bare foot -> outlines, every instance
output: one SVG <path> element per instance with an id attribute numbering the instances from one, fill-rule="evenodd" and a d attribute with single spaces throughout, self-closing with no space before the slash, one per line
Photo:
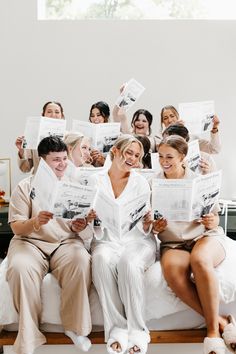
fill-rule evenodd
<path id="1" fill-rule="evenodd" d="M 115 352 L 119 353 L 123 350 L 122 349 L 119 342 L 114 342 L 111 346 L 112 350 Z"/>

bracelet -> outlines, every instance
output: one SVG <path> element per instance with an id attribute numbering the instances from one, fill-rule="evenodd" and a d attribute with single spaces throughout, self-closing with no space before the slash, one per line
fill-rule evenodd
<path id="1" fill-rule="evenodd" d="M 34 222 L 33 223 L 33 229 L 36 233 L 37 232 L 40 230 L 41 226 L 40 225 L 37 229 Z"/>

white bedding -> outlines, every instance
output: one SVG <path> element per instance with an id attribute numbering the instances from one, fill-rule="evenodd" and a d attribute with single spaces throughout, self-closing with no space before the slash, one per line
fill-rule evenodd
<path id="1" fill-rule="evenodd" d="M 204 324 L 203 318 L 178 299 L 172 291 L 168 287 L 163 277 L 161 270 L 160 263 L 156 262 L 146 273 L 145 277 L 146 301 L 146 318 L 150 329 L 178 329 L 195 328 Z M 220 292 L 221 299 L 220 312 L 223 314 L 233 313 L 236 318 L 236 242 L 228 238 L 227 240 L 228 248 L 228 252 L 226 260 L 216 268 L 216 273 L 219 280 Z M 42 290 L 42 297 L 43 309 L 41 323 L 60 325 L 61 323 L 59 310 L 60 304 L 60 288 L 57 281 L 51 274 L 47 274 L 43 281 Z M 5 279 L 7 264 L 7 258 L 0 264 L 0 325 L 6 325 L 18 322 L 18 316 L 14 308 L 12 299 L 8 284 Z M 90 294 L 90 301 L 92 316 L 92 323 L 96 326 L 102 326 L 103 322 L 101 307 L 94 287 L 92 286 Z"/>

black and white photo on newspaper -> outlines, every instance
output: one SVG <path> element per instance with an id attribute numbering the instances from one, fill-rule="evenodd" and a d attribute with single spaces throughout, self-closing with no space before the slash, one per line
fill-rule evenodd
<path id="1" fill-rule="evenodd" d="M 112 199 L 100 191 L 98 191 L 94 207 L 99 219 L 101 220 L 101 225 L 109 230 L 119 239 L 123 235 L 132 230 L 142 218 L 148 210 L 149 200 L 149 193 L 139 194 L 141 195 L 131 200 L 126 202 L 120 203 L 117 201 Z"/>
<path id="2" fill-rule="evenodd" d="M 71 183 L 65 179 L 59 180 L 58 179 L 52 170 L 45 161 L 41 158 L 37 171 L 33 179 L 31 187 L 30 197 L 36 201 L 42 210 L 49 211 L 53 213 L 55 217 L 65 218 L 69 219 L 84 218 L 88 213 L 90 209 L 92 209 L 96 191 L 93 187 L 85 186 L 78 183 Z"/>
<path id="3" fill-rule="evenodd" d="M 192 179 L 164 179 L 152 178 L 152 213 L 154 218 L 157 219 L 157 215 L 161 215 L 166 219 L 170 221 L 191 221 L 196 220 L 209 213 L 218 201 L 220 193 L 221 181 L 221 170 L 204 175 L 200 175 Z"/>
<path id="4" fill-rule="evenodd" d="M 200 174 L 201 172 L 200 166 L 199 165 L 201 157 L 198 138 L 197 140 L 190 141 L 188 144 L 188 152 L 186 158 L 187 166 L 194 172 Z"/>
<path id="5" fill-rule="evenodd" d="M 92 146 L 101 152 L 106 155 L 114 144 L 116 140 L 120 134 L 120 123 L 103 123 L 95 124 L 88 122 L 81 121 L 77 120 L 73 120 L 72 127 L 72 131 L 76 131 L 82 133 L 85 137 L 91 138 Z"/>
<path id="6" fill-rule="evenodd" d="M 215 105 L 213 100 L 208 101 L 197 102 L 185 103 L 179 103 L 179 115 L 181 120 L 183 120 L 190 133 L 200 135 L 211 130 L 213 126 L 213 120 L 215 113 Z"/>
<path id="7" fill-rule="evenodd" d="M 58 136 L 62 139 L 64 138 L 66 129 L 66 120 L 62 119 L 58 119 L 43 117 L 27 117 L 24 133 L 24 139 L 22 144 L 22 148 L 35 150 L 42 139 L 49 136 Z"/>
<path id="8" fill-rule="evenodd" d="M 125 85 L 124 89 L 120 95 L 117 99 L 115 104 L 120 108 L 121 108 L 126 112 L 130 109 L 140 96 L 141 96 L 145 89 L 144 86 L 139 83 L 139 82 L 132 78 Z"/>

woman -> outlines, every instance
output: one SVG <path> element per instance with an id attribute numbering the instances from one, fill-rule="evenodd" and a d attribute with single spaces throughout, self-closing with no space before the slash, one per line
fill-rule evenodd
<path id="1" fill-rule="evenodd" d="M 154 239 L 149 236 L 150 222 L 150 212 L 147 212 L 144 216 L 131 230 L 124 233 L 119 238 L 108 228 L 103 227 L 96 232 L 95 236 L 95 240 L 92 245 L 92 257 L 93 281 L 97 290 L 103 310 L 105 334 L 105 339 L 107 343 L 107 352 L 113 354 L 127 352 L 131 354 L 135 352 L 145 354 L 147 350 L 147 346 L 150 340 L 149 333 L 145 323 L 144 314 L 144 272 L 155 260 L 155 253 L 156 249 Z M 95 182 L 99 191 L 106 195 L 121 206 L 130 202 L 135 198 L 139 196 L 141 185 L 143 193 L 147 193 L 147 199 L 145 204 L 149 205 L 150 189 L 148 183 L 143 177 L 132 171 L 133 167 L 140 163 L 143 155 L 143 150 L 142 145 L 135 137 L 128 135 L 124 135 L 118 139 L 110 151 L 112 163 L 110 169 L 94 176 Z"/>
<path id="2" fill-rule="evenodd" d="M 90 122 L 95 124 L 104 123 L 108 123 L 109 121 L 110 113 L 110 109 L 107 103 L 103 101 L 98 101 L 91 106 L 90 111 L 89 118 Z"/>
<path id="3" fill-rule="evenodd" d="M 90 109 L 89 120 L 90 122 L 95 124 L 108 123 L 109 121 L 110 113 L 110 109 L 107 103 L 103 101 L 98 101 L 92 105 Z M 91 156 L 93 160 L 93 165 L 96 167 L 100 167 L 104 166 L 105 158 L 101 152 L 97 150 L 93 149 L 91 153 Z"/>
<path id="4" fill-rule="evenodd" d="M 113 120 L 116 122 L 120 122 L 121 124 L 121 132 L 125 134 L 130 134 L 143 135 L 148 137 L 150 141 L 151 145 L 151 148 L 152 152 L 156 152 L 161 138 L 160 136 L 155 136 L 151 135 L 152 131 L 151 132 L 151 127 L 153 119 L 152 115 L 148 110 L 144 109 L 140 109 L 136 111 L 133 115 L 131 123 L 131 127 L 129 126 L 128 121 L 127 115 L 125 113 L 123 109 L 115 105 L 113 109 Z M 124 90 L 124 86 L 122 86 L 120 90 L 120 94 Z"/>
<path id="5" fill-rule="evenodd" d="M 68 150 L 68 157 L 73 163 L 76 167 L 91 165 L 92 161 L 91 154 L 91 144 L 90 139 L 84 136 L 83 134 L 74 132 L 68 132 L 65 137 L 64 141 L 67 146 Z"/>
<path id="6" fill-rule="evenodd" d="M 87 337 L 91 330 L 91 319 L 88 292 L 91 281 L 90 269 L 91 265 L 91 258 L 84 246 L 81 233 L 94 217 L 94 213 L 90 212 L 86 220 L 82 219 L 71 220 L 53 217 L 53 213 L 46 210 L 41 210 L 31 191 L 33 177 L 31 176 L 20 182 L 13 192 L 9 208 L 9 222 L 15 235 L 11 241 L 8 252 L 8 263 L 7 278 L 13 298 L 14 305 L 19 315 L 19 330 L 14 346 L 17 354 L 30 354 L 40 345 L 46 342 L 45 336 L 38 329 L 41 313 L 41 286 L 44 276 L 50 271 L 58 281 L 61 289 L 61 304 L 60 313 L 63 327 L 66 335 L 70 337 L 77 348 L 87 351 L 92 344 Z M 47 137 L 40 142 L 38 148 L 38 155 L 42 157 L 59 180 L 63 178 L 67 165 L 67 148 L 64 142 L 57 137 Z M 44 182 L 47 183 L 47 177 Z"/>
<path id="7" fill-rule="evenodd" d="M 16 140 L 15 144 L 18 150 L 18 165 L 21 171 L 25 173 L 30 172 L 34 167 L 34 171 L 35 171 L 38 165 L 39 161 L 38 155 L 36 150 L 26 150 L 22 148 L 22 144 L 25 136 L 21 136 L 16 139 Z M 51 118 L 60 119 L 64 119 L 64 112 L 61 103 L 54 101 L 49 101 L 44 104 L 41 115 L 44 117 Z"/>
<path id="8" fill-rule="evenodd" d="M 225 353 L 225 343 L 229 348 L 231 343 L 235 343 L 235 340 L 231 341 L 236 329 L 232 324 L 228 324 L 227 318 L 219 315 L 219 293 L 218 284 L 213 269 L 225 259 L 227 253 L 226 244 L 226 237 L 222 229 L 219 225 L 218 207 L 216 204 L 212 211 L 198 220 L 190 222 L 177 222 L 171 221 L 161 218 L 153 222 L 153 232 L 158 234 L 158 236 L 161 241 L 161 263 L 164 276 L 169 286 L 181 300 L 205 318 L 207 329 L 207 336 L 204 341 L 204 354 L 221 354 Z M 159 159 L 162 171 L 157 178 L 170 179 L 191 179 L 196 176 L 192 171 L 184 167 L 183 162 L 188 150 L 188 146 L 186 142 L 182 137 L 173 135 L 163 139 L 159 146 Z M 222 331 L 225 342 L 221 337 Z M 191 274 L 193 274 L 194 281 L 193 283 Z"/>
<path id="9" fill-rule="evenodd" d="M 192 135 L 189 140 L 193 140 L 198 139 L 199 141 L 200 150 L 206 152 L 210 154 L 216 154 L 220 152 L 221 148 L 220 140 L 218 130 L 219 132 L 219 122 L 220 124 L 219 118 L 215 115 L 213 119 L 213 126 L 211 132 L 210 141 L 209 141 L 205 139 L 201 139 L 196 136 Z M 175 107 L 171 105 L 170 105 L 163 107 L 161 111 L 161 124 L 163 129 L 167 128 L 169 125 L 174 124 L 177 122 L 179 122 L 184 125 L 184 122 L 180 119 L 179 114 Z"/>
<path id="10" fill-rule="evenodd" d="M 168 126 L 163 132 L 162 134 L 164 138 L 171 135 L 177 135 L 181 136 L 186 140 L 184 141 L 189 142 L 190 139 L 188 129 L 182 124 L 177 122 Z M 201 174 L 205 174 L 210 173 L 214 171 L 216 171 L 216 165 L 211 155 L 203 151 L 200 151 L 200 155 L 201 157 L 199 163 L 199 171 Z"/>

